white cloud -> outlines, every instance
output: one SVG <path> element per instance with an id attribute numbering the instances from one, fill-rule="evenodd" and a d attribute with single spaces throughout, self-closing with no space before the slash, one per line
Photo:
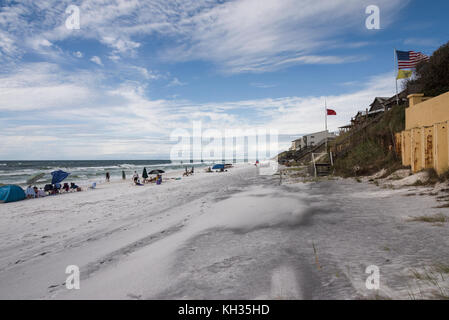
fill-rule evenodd
<path id="1" fill-rule="evenodd" d="M 169 141 L 170 133 L 177 128 L 191 130 L 192 121 L 202 121 L 203 129 L 241 129 L 270 128 L 277 129 L 283 135 L 292 135 L 323 130 L 324 125 L 323 108 L 325 97 L 286 97 L 275 99 L 262 99 L 222 102 L 213 102 L 198 104 L 191 101 L 177 99 L 159 100 L 150 99 L 146 94 L 146 85 L 138 82 L 125 82 L 115 87 L 105 87 L 101 80 L 103 75 L 97 71 L 75 74 L 61 70 L 57 65 L 45 63 L 41 64 L 35 63 L 21 67 L 14 73 L 0 77 L 0 110 L 2 114 L 0 121 L 2 128 L 0 135 L 0 158 L 47 158 L 55 152 L 66 158 L 119 157 L 146 157 L 167 156 L 171 145 Z M 359 109 L 365 109 L 372 101 L 375 96 L 388 96 L 394 93 L 394 75 L 384 74 L 367 80 L 361 88 L 350 93 L 326 97 L 329 106 L 336 109 L 338 117 L 329 117 L 329 128 L 334 131 L 339 126 L 347 124 Z M 22 148 L 15 148 L 19 142 Z M 24 138 L 32 136 L 32 140 Z"/>
<path id="2" fill-rule="evenodd" d="M 174 77 L 171 82 L 166 86 L 170 87 L 179 86 L 184 86 L 188 84 L 184 82 L 181 82 L 178 78 Z"/>
<path id="3" fill-rule="evenodd" d="M 80 2 L 81 30 L 68 30 L 65 26 L 65 10 L 72 0 L 51 0 L 35 2 L 25 0 L 4 9 L 0 14 L 0 49 L 3 55 L 12 55 L 20 50 L 35 50 L 36 45 L 31 39 L 46 39 L 50 44 L 70 38 L 93 39 L 111 48 L 109 57 L 115 61 L 124 56 L 134 56 L 138 54 L 143 42 L 153 40 L 152 36 L 165 38 L 164 48 L 157 57 L 171 61 L 204 60 L 216 63 L 221 71 L 228 73 L 270 71 L 296 64 L 335 64 L 359 61 L 363 56 L 328 54 L 334 47 L 357 47 L 367 42 L 352 43 L 346 40 L 348 35 L 365 33 L 366 6 L 372 3 L 368 0 L 327 0 L 323 1 L 309 0 L 249 0 L 218 2 L 209 0 L 194 0 L 176 1 L 156 0 L 145 2 L 135 0 L 121 1 L 106 0 L 102 1 L 87 0 Z M 390 21 L 410 0 L 378 0 L 376 4 L 381 8 L 383 29 L 387 27 Z M 58 47 L 52 46 L 42 54 L 58 53 Z M 26 19 L 33 15 L 32 21 Z"/>
<path id="4" fill-rule="evenodd" d="M 273 88 L 277 86 L 276 84 L 272 84 L 258 83 L 250 83 L 251 86 L 258 88 L 264 88 L 262 89 L 269 88 Z"/>
<path id="5" fill-rule="evenodd" d="M 74 56 L 78 58 L 82 58 L 83 57 L 83 53 L 79 51 L 77 51 L 73 53 Z"/>
<path id="6" fill-rule="evenodd" d="M 160 75 L 144 67 L 134 66 L 129 67 L 139 72 L 146 80 L 155 80 L 160 78 Z"/>
<path id="7" fill-rule="evenodd" d="M 101 58 L 98 57 L 98 56 L 94 56 L 89 60 L 101 66 L 103 66 L 103 64 Z"/>
<path id="8" fill-rule="evenodd" d="M 404 45 L 406 45 L 418 47 L 436 47 L 440 46 L 443 42 L 437 39 L 433 38 L 408 38 L 403 41 Z"/>
<path id="9" fill-rule="evenodd" d="M 281 1 L 273 0 L 264 1 L 252 0 L 228 2 L 203 11 L 189 19 L 187 35 L 188 42 L 175 48 L 171 48 L 164 53 L 165 59 L 186 60 L 193 59 L 212 60 L 221 66 L 224 72 L 258 72 L 269 71 L 283 67 L 289 64 L 315 64 L 330 63 L 334 64 L 357 61 L 365 57 L 327 56 L 323 48 L 333 47 L 342 40 L 344 35 L 364 32 L 365 8 L 369 2 L 357 0 L 338 0 L 326 1 L 304 0 L 300 1 L 290 0 Z M 390 1 L 384 0 L 377 3 L 382 9 L 383 26 L 386 26 L 392 15 L 406 3 L 398 0 Z"/>

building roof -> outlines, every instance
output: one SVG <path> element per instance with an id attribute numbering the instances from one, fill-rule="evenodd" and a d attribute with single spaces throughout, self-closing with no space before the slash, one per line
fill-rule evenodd
<path id="1" fill-rule="evenodd" d="M 407 99 L 408 94 L 408 90 L 404 90 L 399 93 L 398 94 L 398 99 L 400 103 L 407 103 L 408 101 L 408 97 Z M 393 95 L 393 96 L 389 98 L 387 102 L 384 104 L 387 106 L 391 106 L 397 103 L 397 99 L 396 95 Z"/>
<path id="2" fill-rule="evenodd" d="M 369 110 L 370 112 L 382 109 L 384 109 L 387 107 L 385 106 L 386 102 L 390 99 L 387 97 L 376 97 L 372 103 L 370 104 L 370 108 Z"/>
<path id="3" fill-rule="evenodd" d="M 373 102 L 373 103 L 370 104 L 370 106 L 372 106 L 377 102 L 382 103 L 386 102 L 389 98 L 390 97 L 376 97 Z"/>

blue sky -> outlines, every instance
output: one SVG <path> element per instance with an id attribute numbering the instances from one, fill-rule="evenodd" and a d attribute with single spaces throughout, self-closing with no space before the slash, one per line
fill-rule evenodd
<path id="1" fill-rule="evenodd" d="M 281 133 L 281 148 L 288 147 L 289 140 L 301 134 L 323 130 L 323 100 L 338 111 L 338 116 L 329 118 L 329 126 L 332 131 L 347 123 L 358 110 L 365 109 L 375 96 L 391 96 L 394 92 L 393 49 L 414 50 L 430 54 L 449 39 L 448 1 L 382 0 L 378 1 L 348 0 L 315 1 L 307 0 L 268 0 L 214 1 L 206 0 L 164 1 L 107 0 L 97 1 L 7 1 L 0 1 L 0 159 L 136 159 L 167 158 L 171 147 L 169 136 L 176 129 L 192 129 L 192 121 L 201 121 L 204 129 L 231 129 L 274 128 Z M 368 30 L 365 26 L 367 5 L 377 5 L 380 9 L 380 30 Z M 71 30 L 66 27 L 68 5 L 77 5 L 80 11 L 80 30 Z"/>

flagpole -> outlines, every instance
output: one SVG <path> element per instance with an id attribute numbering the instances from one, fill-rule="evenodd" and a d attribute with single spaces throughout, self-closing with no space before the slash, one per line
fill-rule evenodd
<path id="1" fill-rule="evenodd" d="M 395 47 L 394 52 L 394 74 L 396 74 L 398 69 L 397 66 L 398 66 L 397 61 L 397 51 Z M 398 80 L 396 75 L 395 79 L 396 83 L 396 100 L 398 106 L 399 104 L 398 89 L 398 85 L 397 80 Z"/>
<path id="2" fill-rule="evenodd" d="M 328 147 L 327 148 L 328 144 L 328 134 L 327 130 L 328 132 L 327 125 L 327 102 L 325 98 L 325 136 L 326 134 L 325 141 L 325 153 L 327 153 Z"/>

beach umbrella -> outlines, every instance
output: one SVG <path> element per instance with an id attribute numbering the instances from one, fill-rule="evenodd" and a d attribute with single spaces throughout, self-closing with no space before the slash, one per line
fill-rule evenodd
<path id="1" fill-rule="evenodd" d="M 44 173 L 38 173 L 34 175 L 26 181 L 27 186 L 28 185 L 32 185 L 33 184 L 40 179 L 46 174 Z"/>
<path id="2" fill-rule="evenodd" d="M 149 174 L 161 174 L 166 172 L 164 171 L 159 169 L 155 169 L 155 170 L 150 171 Z"/>
<path id="3" fill-rule="evenodd" d="M 225 169 L 224 164 L 216 164 L 211 168 L 214 170 L 220 169 L 224 169 L 224 167 Z"/>
<path id="4" fill-rule="evenodd" d="M 66 172 L 65 172 L 61 170 L 56 170 L 58 171 L 51 172 L 52 178 L 52 184 L 57 184 L 61 182 L 65 179 L 71 174 Z"/>
<path id="5" fill-rule="evenodd" d="M 143 179 L 147 179 L 148 178 L 148 174 L 145 166 L 143 170 L 142 177 Z"/>

